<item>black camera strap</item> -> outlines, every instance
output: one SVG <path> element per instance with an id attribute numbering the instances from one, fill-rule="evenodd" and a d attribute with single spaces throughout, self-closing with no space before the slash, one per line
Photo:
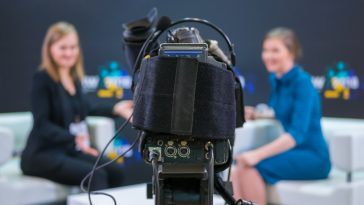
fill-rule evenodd
<path id="1" fill-rule="evenodd" d="M 176 133 L 192 134 L 193 126 L 194 113 L 195 99 L 196 86 L 197 80 L 198 66 L 198 62 L 196 59 L 195 61 L 183 58 L 177 59 L 177 63 L 175 75 L 174 90 L 173 102 L 172 107 L 171 126 L 171 130 Z"/>

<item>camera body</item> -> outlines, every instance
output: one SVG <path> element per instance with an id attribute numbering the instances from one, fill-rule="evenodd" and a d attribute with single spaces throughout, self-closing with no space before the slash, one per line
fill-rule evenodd
<path id="1" fill-rule="evenodd" d="M 157 28 L 145 41 L 140 50 L 134 64 L 133 86 L 134 100 L 133 126 L 138 130 L 141 137 L 139 148 L 145 162 L 151 164 L 153 168 L 152 184 L 149 188 L 148 197 L 155 195 L 155 205 L 179 204 L 204 205 L 212 205 L 214 188 L 231 204 L 235 204 L 234 200 L 224 188 L 216 173 L 224 170 L 231 165 L 232 157 L 232 145 L 234 141 L 236 127 L 240 127 L 244 122 L 242 88 L 232 68 L 235 61 L 235 54 L 231 42 L 221 29 L 207 21 L 199 19 L 185 19 L 171 23 L 168 17 L 161 17 L 158 23 Z M 203 39 L 196 28 L 182 27 L 171 30 L 167 29 L 185 22 L 196 22 L 208 25 L 220 33 L 224 38 L 230 50 L 230 59 L 218 48 L 217 41 L 208 41 Z M 168 34 L 166 43 L 157 43 L 158 38 L 167 30 Z M 132 42 L 128 42 L 126 52 L 134 50 L 135 46 Z M 131 56 L 137 56 L 133 52 Z"/>
<path id="2" fill-rule="evenodd" d="M 148 163 L 152 163 L 151 161 L 150 154 L 153 153 L 157 154 L 158 158 L 157 159 L 158 163 L 168 164 L 172 165 L 181 164 L 186 165 L 196 163 L 201 164 L 205 164 L 209 163 L 211 159 L 210 159 L 208 154 L 209 148 L 209 144 L 213 146 L 212 150 L 214 155 L 214 166 L 221 166 L 228 163 L 230 155 L 231 146 L 229 140 L 220 139 L 214 140 L 197 138 L 192 136 L 182 136 L 166 134 L 156 134 L 147 132 L 143 132 L 142 137 L 142 141 L 140 149 L 144 160 Z"/>
<path id="3" fill-rule="evenodd" d="M 214 167 L 228 163 L 230 150 L 231 148 L 229 141 L 225 140 L 213 140 L 196 138 L 191 136 L 184 136 L 161 134 L 155 134 L 147 132 L 142 133 L 141 152 L 145 161 L 153 165 L 154 170 L 153 183 L 149 190 L 149 196 L 155 195 L 156 204 L 160 205 L 175 204 L 182 204 L 203 205 L 212 204 Z M 152 155 L 154 155 L 154 164 Z"/>
<path id="4" fill-rule="evenodd" d="M 143 60 L 141 71 L 141 85 L 136 87 L 136 96 L 142 95 L 143 104 L 136 98 L 135 107 L 136 111 L 133 124 L 137 128 L 143 130 L 140 148 L 143 158 L 146 162 L 152 164 L 154 171 L 152 191 L 156 196 L 156 204 L 160 205 L 175 204 L 190 204 L 203 205 L 212 204 L 212 198 L 214 187 L 214 173 L 223 170 L 231 164 L 231 147 L 230 140 L 234 138 L 235 115 L 234 79 L 224 62 L 217 61 L 208 53 L 208 45 L 201 41 L 201 37 L 196 35 L 197 29 L 184 27 L 173 31 L 173 37 L 169 36 L 169 42 L 160 44 L 157 56 L 152 57 L 154 61 L 149 58 Z M 225 76 L 226 85 L 215 82 L 220 76 Z M 230 91 L 230 95 L 221 95 L 226 87 Z M 181 31 L 183 35 L 183 42 L 172 42 L 181 37 Z M 221 119 L 226 114 L 227 120 L 224 125 Z M 218 90 L 219 92 L 212 91 L 211 88 Z M 226 130 L 226 122 L 230 124 Z"/>

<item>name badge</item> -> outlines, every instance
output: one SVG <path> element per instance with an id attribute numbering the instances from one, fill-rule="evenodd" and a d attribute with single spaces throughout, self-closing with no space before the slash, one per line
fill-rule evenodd
<path id="1" fill-rule="evenodd" d="M 89 137 L 89 135 L 86 122 L 85 121 L 81 121 L 79 122 L 71 123 L 69 129 L 69 130 L 71 134 L 76 136 L 79 135 L 85 135 L 83 136 Z M 91 143 L 90 142 L 89 138 L 86 138 L 88 139 L 84 141 L 84 146 L 90 146 Z M 77 150 L 81 150 L 81 149 L 77 144 L 76 149 Z"/>
<path id="2" fill-rule="evenodd" d="M 87 136 L 89 135 L 87 125 L 85 121 L 81 121 L 79 122 L 75 122 L 70 124 L 69 130 L 72 135 L 87 135 Z"/>

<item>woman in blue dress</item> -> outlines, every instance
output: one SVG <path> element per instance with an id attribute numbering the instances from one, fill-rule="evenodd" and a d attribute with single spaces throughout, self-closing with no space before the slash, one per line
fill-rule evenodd
<path id="1" fill-rule="evenodd" d="M 292 30 L 285 28 L 276 28 L 269 32 L 264 39 L 263 44 L 262 59 L 270 75 L 272 90 L 268 105 L 273 108 L 275 114 L 275 118 L 280 121 L 284 129 L 284 133 L 272 142 L 254 150 L 242 153 L 235 157 L 236 162 L 236 166 L 233 168 L 231 178 L 234 190 L 234 197 L 237 199 L 243 198 L 254 201 L 261 205 L 266 204 L 265 184 L 274 184 L 280 180 L 310 180 L 327 178 L 331 168 L 330 158 L 327 145 L 324 139 L 320 123 L 321 117 L 321 111 L 320 98 L 311 81 L 311 76 L 295 63 L 297 58 L 301 55 L 301 50 L 299 42 L 296 36 Z M 246 118 L 250 119 L 254 118 L 254 110 L 248 109 Z"/>

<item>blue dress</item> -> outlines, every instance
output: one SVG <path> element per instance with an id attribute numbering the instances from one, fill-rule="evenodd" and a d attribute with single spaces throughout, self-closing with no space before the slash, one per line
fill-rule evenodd
<path id="1" fill-rule="evenodd" d="M 270 77 L 272 87 L 272 91 L 269 102 L 269 105 L 274 109 L 276 117 L 281 123 L 285 131 L 293 137 L 297 145 L 290 150 L 266 159 L 257 164 L 256 168 L 267 184 L 274 184 L 280 180 L 305 180 L 322 179 L 327 178 L 331 168 L 330 158 L 327 145 L 324 139 L 320 123 L 321 119 L 321 107 L 320 98 L 317 91 L 313 86 L 310 75 L 303 70 L 298 66 L 296 66 L 278 80 L 273 73 Z"/>

